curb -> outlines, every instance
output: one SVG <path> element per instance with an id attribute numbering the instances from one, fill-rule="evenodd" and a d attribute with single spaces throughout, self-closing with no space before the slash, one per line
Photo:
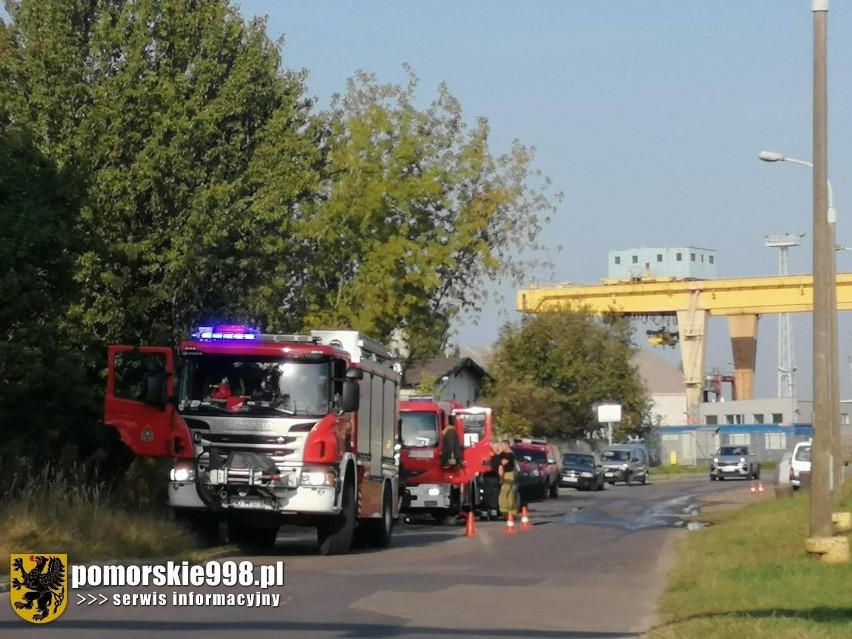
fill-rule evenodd
<path id="1" fill-rule="evenodd" d="M 202 560 L 179 559 L 165 557 L 158 559 L 131 559 L 89 563 L 76 565 L 81 565 L 87 568 L 96 566 L 102 568 L 108 566 L 152 565 L 170 561 L 188 561 L 191 565 L 195 565 L 235 555 L 235 549 L 231 548 L 227 548 L 219 551 L 213 552 Z M 0 585 L 0 594 L 5 594 L 10 592 L 11 588 L 11 575 L 7 575 Z M 79 590 L 81 591 L 99 587 L 101 586 L 85 586 L 74 590 Z"/>
<path id="2" fill-rule="evenodd" d="M 660 482 L 698 480 L 706 478 L 706 474 L 698 473 L 680 473 L 661 475 L 649 475 L 649 481 L 654 482 Z"/>

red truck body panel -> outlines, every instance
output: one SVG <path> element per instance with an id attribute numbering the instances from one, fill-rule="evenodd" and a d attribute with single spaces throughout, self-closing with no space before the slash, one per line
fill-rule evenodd
<path id="1" fill-rule="evenodd" d="M 487 470 L 493 428 L 490 410 L 483 414 L 479 408 L 466 408 L 455 402 L 405 401 L 400 403 L 400 414 L 404 421 L 406 414 L 415 413 L 434 415 L 438 430 L 437 443 L 432 446 L 407 445 L 404 441 L 401 452 L 401 464 L 403 468 L 407 485 L 431 484 L 443 484 L 458 485 L 469 484 L 477 475 Z M 451 414 L 455 420 L 454 428 L 463 447 L 463 465 L 451 468 L 442 467 L 443 439 L 440 435 L 447 426 Z M 466 421 L 470 427 L 466 432 Z M 479 419 L 480 414 L 485 420 Z M 474 417 L 476 425 L 474 430 Z"/>

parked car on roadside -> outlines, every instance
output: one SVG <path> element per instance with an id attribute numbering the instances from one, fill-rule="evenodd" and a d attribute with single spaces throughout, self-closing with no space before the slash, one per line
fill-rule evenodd
<path id="1" fill-rule="evenodd" d="M 511 448 L 524 475 L 523 485 L 519 485 L 519 490 L 529 494 L 534 498 L 545 499 L 549 496 L 553 498 L 558 496 L 560 472 L 559 465 L 560 454 L 558 448 L 553 444 L 541 439 L 521 438 L 515 438 Z"/>
<path id="2" fill-rule="evenodd" d="M 605 480 L 613 485 L 617 482 L 623 482 L 628 485 L 633 482 L 647 483 L 649 476 L 650 457 L 647 448 L 642 443 L 630 443 L 609 446 L 604 449 L 601 456 Z"/>
<path id="3" fill-rule="evenodd" d="M 718 449 L 710 463 L 710 481 L 721 480 L 731 477 L 736 477 L 746 479 L 760 479 L 761 465 L 755 455 L 751 453 L 748 446 L 723 446 Z"/>
<path id="4" fill-rule="evenodd" d="M 571 487 L 580 490 L 603 490 L 605 486 L 604 472 L 600 457 L 595 452 L 570 452 L 563 455 L 560 482 L 560 486 Z"/>
<path id="5" fill-rule="evenodd" d="M 811 472 L 812 439 L 805 442 L 799 442 L 794 447 L 792 458 L 790 464 L 789 481 L 795 491 L 801 487 L 801 477 L 802 473 Z"/>

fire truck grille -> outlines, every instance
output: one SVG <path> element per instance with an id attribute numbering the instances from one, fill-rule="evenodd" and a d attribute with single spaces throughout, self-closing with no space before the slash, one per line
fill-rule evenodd
<path id="1" fill-rule="evenodd" d="M 212 444 L 222 446 L 234 447 L 247 445 L 252 446 L 285 446 L 296 441 L 297 437 L 287 436 L 261 435 L 227 434 L 218 434 L 208 433 L 204 438 Z"/>
<path id="2" fill-rule="evenodd" d="M 210 425 L 205 421 L 197 419 L 185 417 L 185 421 L 188 427 L 193 430 L 197 430 L 210 431 Z"/>
<path id="3" fill-rule="evenodd" d="M 229 452 L 261 453 L 262 455 L 271 459 L 279 471 L 283 471 L 287 468 L 292 467 L 294 461 L 298 461 L 298 456 L 294 459 L 293 454 L 298 451 L 291 449 L 249 448 L 242 448 L 221 446 L 208 450 L 209 454 L 204 454 L 198 459 L 202 468 L 206 468 L 211 467 L 211 460 L 210 455 L 214 456 L 218 461 L 213 464 L 213 467 L 220 467 L 227 464 Z"/>

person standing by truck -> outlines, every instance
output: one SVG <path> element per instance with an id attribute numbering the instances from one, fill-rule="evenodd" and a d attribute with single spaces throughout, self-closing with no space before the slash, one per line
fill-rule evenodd
<path id="1" fill-rule="evenodd" d="M 482 474 L 483 486 L 483 509 L 481 514 L 484 519 L 497 518 L 498 516 L 499 501 L 498 501 L 501 483 L 499 474 L 501 447 L 501 443 L 494 441 L 491 445 L 491 453 L 488 460 L 489 470 Z"/>
<path id="2" fill-rule="evenodd" d="M 508 440 L 503 440 L 501 443 L 502 450 L 498 457 L 498 473 L 500 478 L 501 484 L 499 496 L 499 507 L 502 514 L 507 516 L 511 514 L 513 518 L 517 515 L 517 503 L 515 489 L 515 457 L 512 451 Z"/>

